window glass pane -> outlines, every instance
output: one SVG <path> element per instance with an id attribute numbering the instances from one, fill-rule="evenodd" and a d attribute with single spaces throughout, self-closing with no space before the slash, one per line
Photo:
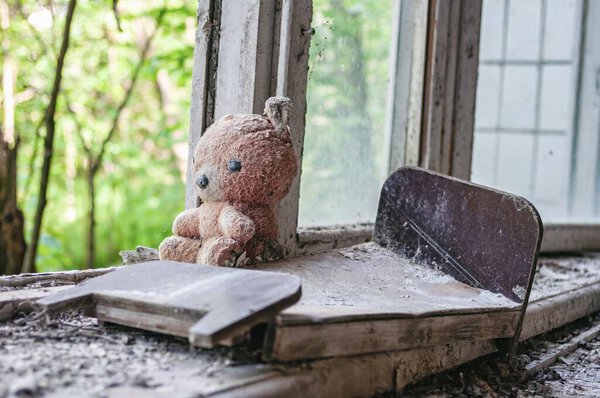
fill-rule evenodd
<path id="1" fill-rule="evenodd" d="M 545 222 L 574 222 L 597 221 L 599 213 L 599 144 L 600 92 L 598 88 L 600 61 L 600 2 L 577 0 L 484 0 L 483 6 L 472 176 L 473 181 L 523 195 L 534 203 Z"/>
<path id="2" fill-rule="evenodd" d="M 389 56 L 393 14 L 393 0 L 314 0 L 313 25 L 315 32 L 311 42 L 307 99 L 306 132 L 303 155 L 303 170 L 301 178 L 299 221 L 300 226 L 320 226 L 374 221 L 380 189 L 386 174 L 384 166 L 384 128 L 388 82 Z"/>

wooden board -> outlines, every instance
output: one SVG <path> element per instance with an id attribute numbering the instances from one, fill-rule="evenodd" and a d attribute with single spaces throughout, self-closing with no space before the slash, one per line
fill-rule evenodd
<path id="1" fill-rule="evenodd" d="M 105 274 L 114 270 L 114 267 L 109 267 L 100 269 L 84 270 L 62 271 L 56 272 L 34 273 L 25 273 L 16 275 L 0 276 L 0 288 L 16 288 L 34 284 L 36 283 L 43 284 L 45 283 L 57 285 L 64 284 L 73 284 L 78 283 L 86 279 Z"/>
<path id="2" fill-rule="evenodd" d="M 50 287 L 28 289 L 16 290 L 0 291 L 0 321 L 8 320 L 18 313 L 21 310 L 29 310 L 34 308 L 34 302 L 39 299 L 60 291 L 70 288 L 70 286 L 56 286 Z M 23 307 L 27 305 L 27 309 Z"/>
<path id="3" fill-rule="evenodd" d="M 262 380 L 256 383 L 250 383 L 233 391 L 229 390 L 210 396 L 215 397 L 242 397 L 285 396 L 289 398 L 306 396 L 317 397 L 346 396 L 365 397 L 401 390 L 407 385 L 439 372 L 454 368 L 468 361 L 496 352 L 498 348 L 494 340 L 460 342 L 413 349 L 316 360 L 309 362 L 310 366 L 287 366 L 282 373 Z M 536 299 L 529 305 L 523 326 L 523 332 L 533 331 L 532 337 L 559 327 L 594 312 L 600 311 L 600 280 L 585 286 L 574 286 L 566 280 L 557 282 L 552 289 L 553 293 L 548 296 L 544 291 L 549 285 L 545 283 L 538 286 Z M 591 303 L 579 309 L 573 299 Z M 562 303 L 572 302 L 571 312 L 566 310 Z M 533 327 L 540 319 L 544 329 Z M 530 316 L 530 311 L 536 313 L 535 317 Z M 566 312 L 565 316 L 555 316 Z"/>
<path id="4" fill-rule="evenodd" d="M 396 350 L 460 341 L 510 337 L 514 335 L 520 315 L 520 305 L 499 294 L 469 286 L 439 271 L 410 260 L 374 243 L 368 243 L 345 249 L 290 259 L 280 262 L 262 265 L 262 269 L 293 274 L 303 281 L 303 294 L 299 302 L 283 311 L 276 318 L 270 329 L 266 349 L 266 358 L 285 361 Z"/>
<path id="5" fill-rule="evenodd" d="M 272 344 L 267 352 L 267 359 L 281 361 L 289 361 L 333 357 L 402 350 L 417 347 L 443 346 L 448 343 L 469 341 L 473 342 L 501 338 L 509 338 L 514 335 L 517 322 L 520 315 L 519 311 L 443 316 L 419 318 L 355 322 L 273 328 Z"/>
<path id="6" fill-rule="evenodd" d="M 277 325 L 304 325 L 314 323 L 333 323 L 360 320 L 403 318 L 509 310 L 519 309 L 519 304 L 501 295 L 469 286 L 446 274 L 406 258 L 371 242 L 342 249 L 260 265 L 262 270 L 292 274 L 300 278 L 303 284 L 302 298 L 296 305 L 285 310 L 277 318 Z"/>
<path id="7" fill-rule="evenodd" d="M 296 302 L 300 296 L 300 280 L 294 276 L 257 271 L 235 269 L 162 261 L 155 261 L 120 268 L 106 275 L 95 278 L 66 291 L 42 299 L 38 303 L 52 313 L 71 305 L 91 306 L 99 319 L 136 327 L 182 336 L 188 336 L 192 344 L 204 347 L 211 347 L 258 323 L 266 321 L 284 308 Z"/>

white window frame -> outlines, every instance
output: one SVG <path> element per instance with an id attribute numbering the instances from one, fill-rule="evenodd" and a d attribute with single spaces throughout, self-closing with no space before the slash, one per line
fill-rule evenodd
<path id="1" fill-rule="evenodd" d="M 386 127 L 387 145 L 384 149 L 390 172 L 401 165 L 416 165 L 464 179 L 470 179 L 472 158 L 480 28 L 482 2 L 478 0 L 395 0 L 394 19 Z M 312 0 L 199 0 L 198 17 L 192 86 L 189 145 L 191 151 L 204 130 L 215 120 L 228 113 L 262 113 L 265 99 L 273 95 L 288 95 L 295 107 L 290 123 L 294 147 L 301 162 L 305 127 L 308 56 L 311 36 Z M 373 225 L 355 225 L 332 228 L 298 228 L 298 214 L 301 171 L 278 209 L 279 239 L 290 256 L 347 246 L 369 240 Z M 559 251 L 600 249 L 600 225 L 561 225 L 546 225 L 542 251 Z M 186 209 L 198 206 L 190 172 L 186 186 Z M 599 34 L 588 44 L 597 46 Z M 188 160 L 188 172 L 192 164 Z"/>

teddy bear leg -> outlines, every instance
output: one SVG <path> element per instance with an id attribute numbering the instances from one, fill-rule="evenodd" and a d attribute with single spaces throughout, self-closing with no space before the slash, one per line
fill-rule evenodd
<path id="1" fill-rule="evenodd" d="M 232 239 L 224 237 L 220 237 L 207 240 L 198 253 L 197 262 L 211 265 L 228 266 L 234 266 L 236 258 L 241 252 L 241 248 L 238 242 Z"/>
<path id="2" fill-rule="evenodd" d="M 168 260 L 191 263 L 195 263 L 199 252 L 202 246 L 202 241 L 198 239 L 193 239 L 176 236 L 172 236 L 165 239 L 159 246 L 159 256 L 160 260 Z"/>

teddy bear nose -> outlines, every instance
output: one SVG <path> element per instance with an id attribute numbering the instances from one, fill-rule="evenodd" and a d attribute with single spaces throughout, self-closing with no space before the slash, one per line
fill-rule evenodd
<path id="1" fill-rule="evenodd" d="M 207 186 L 209 182 L 208 177 L 207 179 L 206 175 L 200 175 L 202 176 L 198 176 L 196 180 L 196 183 L 201 189 L 205 189 Z"/>

